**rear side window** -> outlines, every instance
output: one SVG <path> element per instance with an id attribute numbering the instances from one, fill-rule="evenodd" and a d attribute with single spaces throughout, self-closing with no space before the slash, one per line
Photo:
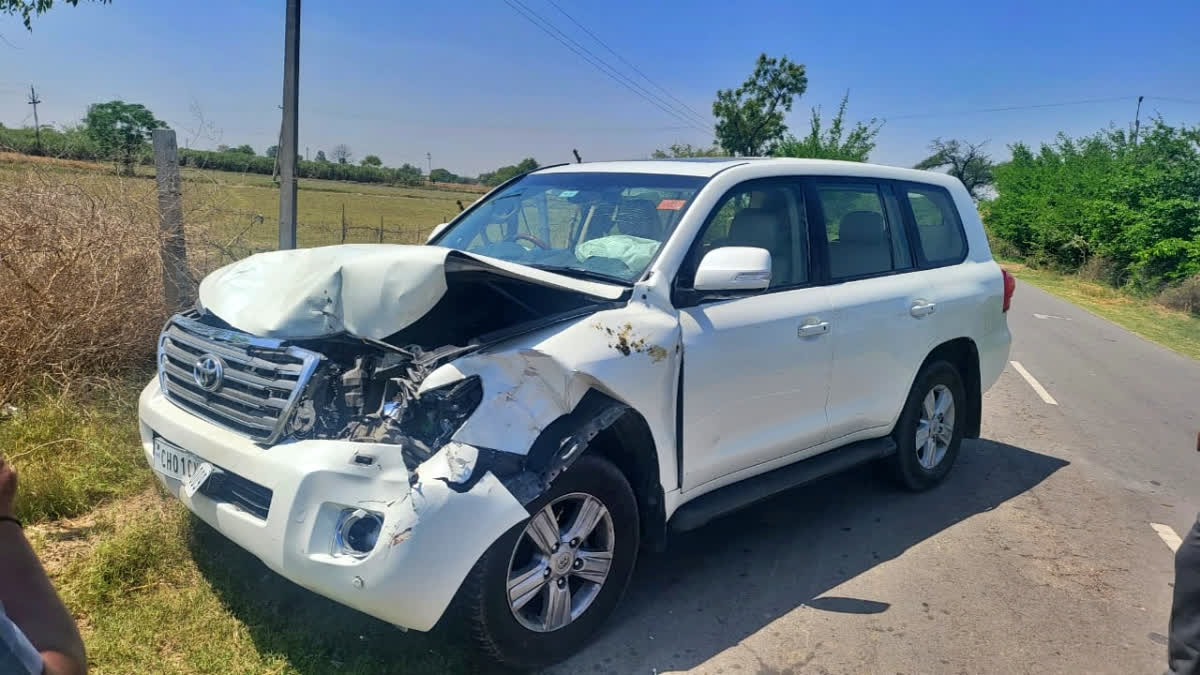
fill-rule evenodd
<path id="1" fill-rule="evenodd" d="M 958 263 L 966 256 L 966 244 L 957 210 L 948 192 L 940 188 L 908 184 L 904 187 L 918 235 L 919 249 L 926 264 L 933 265 Z"/>
<path id="2" fill-rule="evenodd" d="M 873 184 L 849 183 L 843 184 L 822 182 L 815 185 L 815 191 L 824 223 L 831 277 L 835 280 L 867 276 L 908 269 L 912 266 L 904 230 L 899 224 L 890 222 L 880 190 Z"/>

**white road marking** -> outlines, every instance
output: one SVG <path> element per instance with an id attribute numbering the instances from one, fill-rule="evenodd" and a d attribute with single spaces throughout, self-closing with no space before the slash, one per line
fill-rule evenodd
<path id="1" fill-rule="evenodd" d="M 1156 523 L 1150 523 L 1151 526 L 1173 553 L 1177 551 L 1181 544 L 1181 539 L 1173 529 L 1168 525 Z"/>
<path id="2" fill-rule="evenodd" d="M 1015 370 L 1025 379 L 1045 403 L 1052 405 L 1058 405 L 1057 401 L 1048 392 L 1018 361 L 1009 361 Z"/>
<path id="3" fill-rule="evenodd" d="M 1044 320 L 1051 319 L 1070 321 L 1073 319 L 1072 318 L 1055 315 L 1050 315 L 1037 313 L 1033 313 L 1033 316 L 1038 319 Z"/>

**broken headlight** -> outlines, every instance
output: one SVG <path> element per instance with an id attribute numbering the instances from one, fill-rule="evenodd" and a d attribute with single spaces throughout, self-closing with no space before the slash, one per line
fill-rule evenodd
<path id="1" fill-rule="evenodd" d="M 425 452 L 432 452 L 445 445 L 480 404 L 483 394 L 481 379 L 477 376 L 471 376 L 460 381 L 427 391 L 409 404 L 393 408 L 391 413 L 407 437 L 424 445 Z"/>

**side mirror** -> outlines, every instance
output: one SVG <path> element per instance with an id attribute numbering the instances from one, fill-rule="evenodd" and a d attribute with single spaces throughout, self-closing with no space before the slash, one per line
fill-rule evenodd
<path id="1" fill-rule="evenodd" d="M 435 226 L 430 233 L 427 238 L 426 243 L 430 242 L 448 226 L 448 223 L 442 223 Z"/>
<path id="2" fill-rule="evenodd" d="M 695 273 L 693 288 L 697 291 L 719 292 L 736 291 L 756 291 L 766 289 L 770 284 L 772 269 L 770 253 L 766 249 L 754 247 L 726 246 L 715 249 L 707 253 L 701 261 Z"/>

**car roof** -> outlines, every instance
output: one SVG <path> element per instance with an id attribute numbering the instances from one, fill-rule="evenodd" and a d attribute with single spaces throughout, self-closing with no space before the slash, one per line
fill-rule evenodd
<path id="1" fill-rule="evenodd" d="M 821 175 L 906 180 L 947 185 L 954 182 L 952 178 L 942 173 L 866 163 L 816 159 L 743 157 L 709 158 L 696 158 L 611 161 L 604 161 L 559 165 L 537 170 L 536 173 L 602 172 L 659 174 L 710 177 L 725 171 L 736 173 L 755 167 L 755 174 L 761 176 L 765 166 L 777 170 L 778 175 Z"/>

